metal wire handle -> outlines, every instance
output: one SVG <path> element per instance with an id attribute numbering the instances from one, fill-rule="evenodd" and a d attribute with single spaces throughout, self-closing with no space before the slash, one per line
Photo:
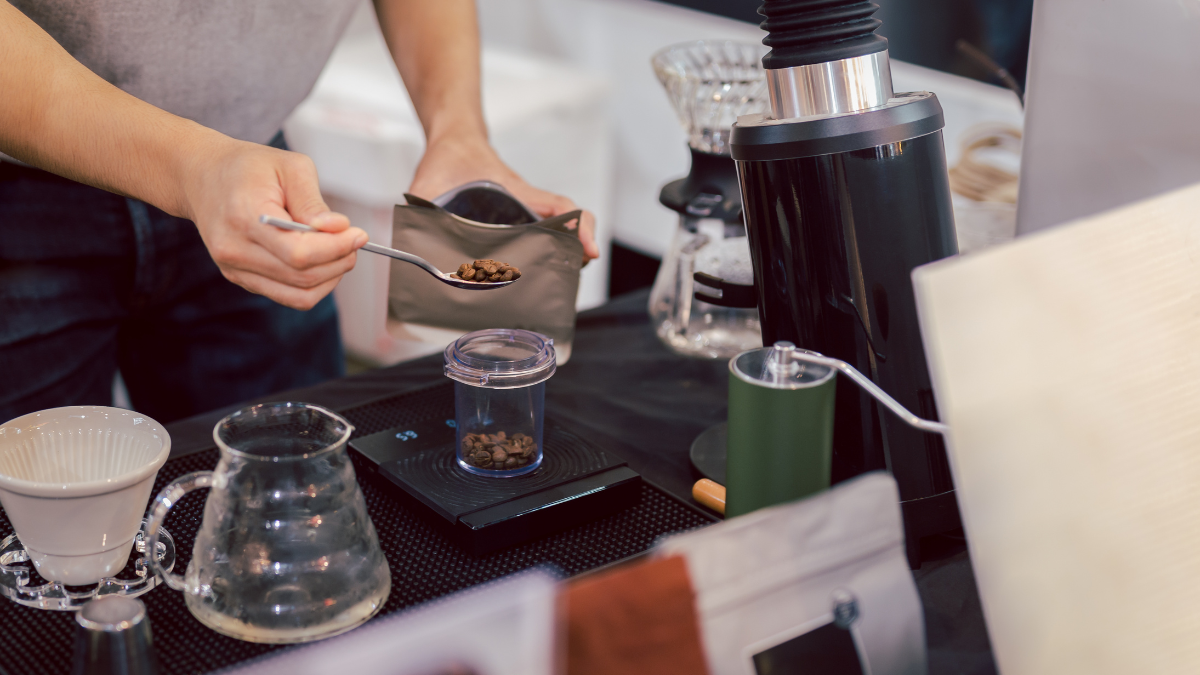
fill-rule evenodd
<path id="1" fill-rule="evenodd" d="M 933 433 L 946 434 L 950 428 L 944 423 L 924 419 L 914 414 L 893 398 L 881 388 L 862 373 L 846 362 L 816 354 L 794 349 L 791 356 L 796 360 L 832 368 L 847 376 L 909 425 L 920 430 Z"/>

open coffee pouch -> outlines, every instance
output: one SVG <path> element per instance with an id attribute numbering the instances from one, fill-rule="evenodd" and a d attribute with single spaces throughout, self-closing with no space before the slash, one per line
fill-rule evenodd
<path id="1" fill-rule="evenodd" d="M 927 674 L 924 622 L 919 596 L 906 561 L 898 489 L 892 476 L 880 471 L 852 479 L 805 500 L 760 510 L 702 529 L 668 538 L 657 547 L 656 556 L 682 555 L 687 562 L 709 670 L 712 675 L 919 675 Z"/>
<path id="2" fill-rule="evenodd" d="M 392 247 L 421 256 L 443 271 L 452 272 L 465 262 L 481 259 L 493 259 L 515 265 L 523 274 L 517 282 L 502 289 L 474 291 L 447 286 L 414 265 L 393 260 L 390 267 L 388 330 L 396 338 L 448 343 L 461 333 L 488 328 L 511 328 L 535 331 L 552 338 L 559 365 L 569 360 L 575 327 L 576 303 L 583 253 L 576 229 L 581 210 L 541 220 L 497 185 L 476 182 L 456 189 L 431 202 L 406 194 L 408 205 L 397 205 L 394 210 Z"/>

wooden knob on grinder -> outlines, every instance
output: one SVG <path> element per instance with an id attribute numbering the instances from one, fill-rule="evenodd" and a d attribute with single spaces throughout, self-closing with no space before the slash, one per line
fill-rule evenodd
<path id="1" fill-rule="evenodd" d="M 692 492 L 693 497 L 696 501 L 705 506 L 724 515 L 725 514 L 726 492 L 725 487 L 709 479 L 701 479 L 694 484 Z"/>

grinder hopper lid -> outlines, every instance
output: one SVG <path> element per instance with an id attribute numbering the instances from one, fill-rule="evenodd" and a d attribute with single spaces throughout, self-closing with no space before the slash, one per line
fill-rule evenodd
<path id="1" fill-rule="evenodd" d="M 753 385 L 775 389 L 799 389 L 817 387 L 829 381 L 835 374 L 835 370 L 825 365 L 804 362 L 794 358 L 797 353 L 812 354 L 817 353 L 797 348 L 792 342 L 781 341 L 768 348 L 762 348 L 746 351 L 732 358 L 729 364 L 730 371 L 734 376 Z"/>

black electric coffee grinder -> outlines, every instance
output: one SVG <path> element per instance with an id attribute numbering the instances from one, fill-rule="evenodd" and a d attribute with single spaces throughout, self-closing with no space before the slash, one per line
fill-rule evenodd
<path id="1" fill-rule="evenodd" d="M 760 9 L 770 51 L 764 58 L 771 112 L 740 117 L 732 130 L 731 154 L 737 165 L 754 273 L 764 345 L 784 341 L 849 362 L 907 408 L 924 418 L 936 419 L 937 414 L 919 330 L 910 274 L 914 267 L 957 253 L 942 134 L 943 110 L 931 92 L 893 94 L 886 39 L 873 33 L 882 23 L 872 17 L 879 6 L 862 0 L 766 0 Z M 862 388 L 846 386 L 837 388 L 832 473 L 834 483 L 871 470 L 887 469 L 899 483 L 910 565 L 918 565 L 920 538 L 956 529 L 960 523 L 942 436 L 914 429 L 884 412 Z"/>

